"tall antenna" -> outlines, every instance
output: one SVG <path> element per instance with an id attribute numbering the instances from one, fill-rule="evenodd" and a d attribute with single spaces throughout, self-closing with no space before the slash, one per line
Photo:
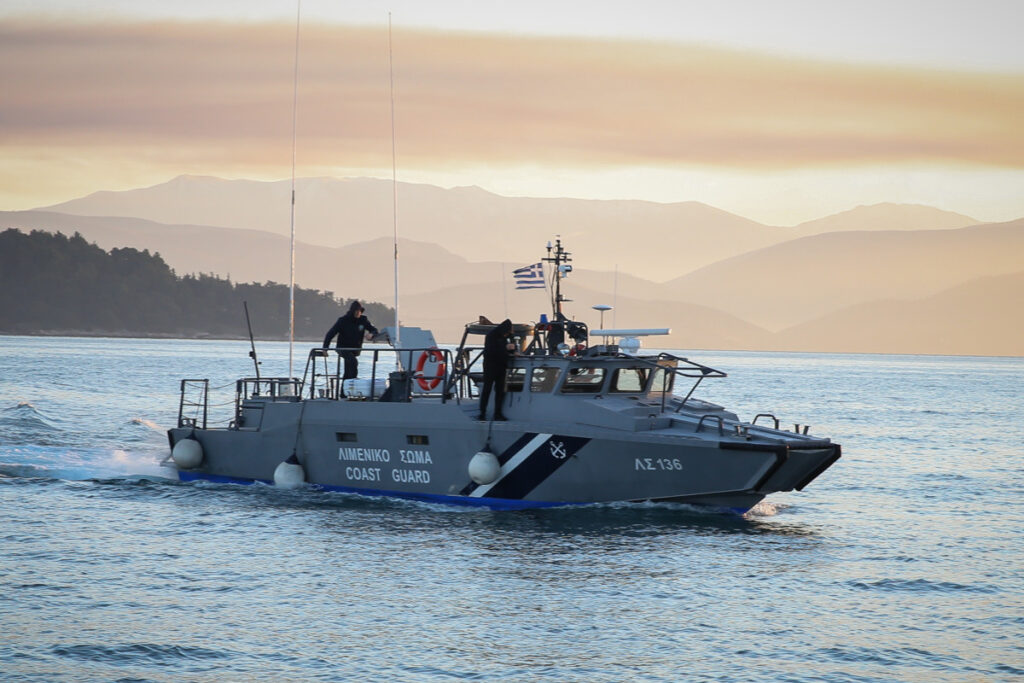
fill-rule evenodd
<path id="1" fill-rule="evenodd" d="M 399 348 L 401 343 L 400 336 L 399 302 L 398 238 L 397 223 L 397 207 L 398 199 L 396 170 L 395 119 L 392 39 L 392 29 L 391 12 L 388 13 L 389 29 L 388 33 L 390 92 L 392 152 L 393 188 L 393 230 L 394 252 L 395 334 L 394 347 Z"/>
<path id="2" fill-rule="evenodd" d="M 295 248 L 296 168 L 297 114 L 297 90 L 299 59 L 299 34 L 301 11 L 301 0 L 297 0 L 294 68 L 293 81 L 293 121 L 292 154 L 291 193 L 290 222 L 290 270 L 289 293 L 289 351 L 288 376 L 292 378 L 293 372 L 294 322 L 295 299 L 294 295 L 295 279 Z"/>
<path id="3" fill-rule="evenodd" d="M 505 318 L 509 318 L 507 300 L 507 289 L 505 275 L 506 264 L 503 262 L 501 263 L 502 285 L 502 289 L 504 305 Z"/>
<path id="4" fill-rule="evenodd" d="M 615 311 L 617 307 L 617 296 L 618 274 L 618 263 L 615 264 L 615 269 L 613 289 L 613 304 L 612 327 L 614 328 L 616 327 L 615 316 Z"/>
<path id="5" fill-rule="evenodd" d="M 259 367 L 260 363 L 257 358 L 256 348 L 255 350 L 254 340 L 249 313 L 247 305 L 247 301 L 243 301 L 244 308 L 251 347 L 251 350 L 249 354 L 253 361 L 257 383 L 257 388 L 259 385 L 260 376 Z"/>

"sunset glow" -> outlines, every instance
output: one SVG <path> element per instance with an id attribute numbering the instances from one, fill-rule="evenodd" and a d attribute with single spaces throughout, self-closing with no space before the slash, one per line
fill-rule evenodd
<path id="1" fill-rule="evenodd" d="M 923 203 L 990 221 L 1024 216 L 1024 134 L 1018 122 L 1024 107 L 1024 60 L 996 40 L 984 54 L 985 72 L 929 57 L 948 25 L 906 25 L 907 46 L 920 43 L 918 64 L 893 50 L 891 64 L 863 57 L 873 39 L 844 33 L 845 59 L 799 39 L 787 53 L 754 39 L 746 50 L 736 44 L 746 28 L 727 41 L 713 11 L 704 23 L 705 41 L 692 34 L 701 23 L 686 22 L 677 39 L 654 30 L 645 39 L 635 17 L 622 32 L 601 33 L 600 10 L 572 36 L 554 35 L 549 23 L 528 34 L 519 15 L 500 34 L 492 16 L 445 31 L 410 9 L 411 27 L 396 13 L 394 39 L 397 151 L 401 179 L 444 186 L 477 185 L 501 194 L 703 202 L 767 223 L 789 225 L 860 205 L 881 202 Z M 294 22 L 257 2 L 235 21 L 224 7 L 203 12 L 183 2 L 178 16 L 131 14 L 116 2 L 103 11 L 75 12 L 72 4 L 54 1 L 20 8 L 16 2 L 0 18 L 0 78 L 5 94 L 0 163 L 0 210 L 35 208 L 102 189 L 124 189 L 156 184 L 183 173 L 276 180 L 290 174 Z M 309 2 L 301 31 L 297 172 L 304 176 L 388 176 L 391 158 L 386 25 L 344 25 L 367 21 L 366 6 L 348 17 L 333 14 L 324 3 Z M 824 30 L 848 18 L 807 14 L 807 31 Z M 983 52 L 956 46 L 966 60 Z M 874 37 L 883 53 L 889 32 Z M 439 9 L 435 22 L 453 14 Z"/>

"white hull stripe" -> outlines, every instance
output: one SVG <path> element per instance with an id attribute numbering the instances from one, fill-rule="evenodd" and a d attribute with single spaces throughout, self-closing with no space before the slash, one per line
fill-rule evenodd
<path id="1" fill-rule="evenodd" d="M 501 466 L 499 476 L 495 481 L 490 484 L 479 486 L 469 494 L 472 497 L 481 497 L 485 495 L 521 464 L 553 435 L 541 433 L 537 435 Z"/>

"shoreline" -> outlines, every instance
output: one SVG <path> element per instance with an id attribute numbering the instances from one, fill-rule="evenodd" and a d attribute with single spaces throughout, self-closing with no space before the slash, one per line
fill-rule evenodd
<path id="1" fill-rule="evenodd" d="M 171 333 L 142 333 L 122 331 L 41 330 L 26 332 L 15 332 L 0 330 L 0 336 L 21 337 L 44 337 L 138 339 L 206 341 L 249 341 L 248 335 L 226 335 Z M 966 353 L 938 353 L 895 351 L 880 351 L 874 352 L 839 350 L 803 350 L 781 349 L 725 348 L 688 348 L 685 350 L 702 353 L 746 353 L 824 355 L 889 356 L 903 356 L 937 358 L 947 357 L 958 358 L 1024 359 L 1024 355 L 1009 355 Z M 287 343 L 289 339 L 282 337 L 253 336 L 254 341 Z M 322 338 L 295 338 L 294 343 L 322 344 Z M 664 350 L 670 347 L 651 347 L 648 351 Z M 457 342 L 448 343 L 443 341 L 438 344 L 456 346 Z"/>
<path id="2" fill-rule="evenodd" d="M 219 335 L 203 333 L 161 333 L 157 332 L 149 333 L 144 333 L 125 331 L 40 330 L 24 332 L 17 332 L 0 330 L 0 336 L 35 337 L 103 338 L 126 339 L 170 339 L 193 340 L 228 341 L 249 341 L 248 335 Z M 254 335 L 253 339 L 257 341 L 288 342 L 286 337 L 271 337 Z M 322 342 L 322 338 L 296 338 L 294 342 Z"/>

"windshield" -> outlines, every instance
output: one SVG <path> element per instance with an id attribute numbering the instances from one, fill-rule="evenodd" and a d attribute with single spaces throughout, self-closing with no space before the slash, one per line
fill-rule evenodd
<path id="1" fill-rule="evenodd" d="M 560 372 L 558 367 L 541 366 L 533 368 L 531 376 L 530 387 L 530 392 L 547 393 L 553 391 L 557 383 Z"/>
<path id="2" fill-rule="evenodd" d="M 580 368 L 570 368 L 562 388 L 562 393 L 597 393 L 601 390 L 605 374 L 605 368 L 585 367 Z"/>
<path id="3" fill-rule="evenodd" d="M 659 368 L 653 372 L 653 376 L 649 388 L 649 393 L 671 393 L 675 376 L 674 369 L 668 370 L 664 368 Z"/>
<path id="4" fill-rule="evenodd" d="M 614 371 L 610 386 L 610 391 L 623 393 L 628 392 L 642 392 L 645 388 L 649 372 L 649 368 L 636 367 L 631 368 L 619 368 Z"/>

